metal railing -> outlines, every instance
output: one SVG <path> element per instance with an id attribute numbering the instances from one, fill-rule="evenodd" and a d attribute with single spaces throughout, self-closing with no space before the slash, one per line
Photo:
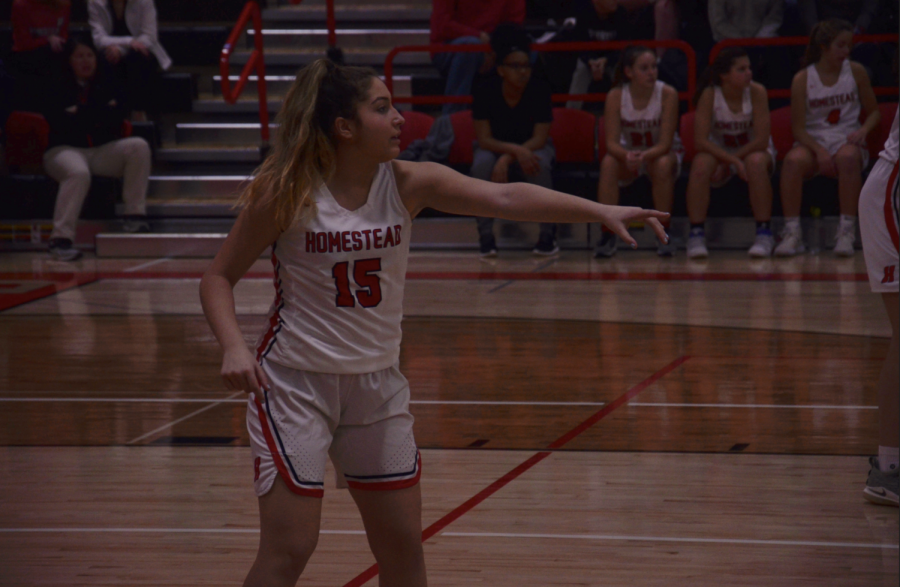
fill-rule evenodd
<path id="1" fill-rule="evenodd" d="M 649 40 L 645 41 L 598 41 L 532 44 L 530 50 L 540 52 L 567 52 L 623 49 L 638 44 L 651 48 L 672 48 L 681 50 L 686 55 L 687 65 L 687 90 L 679 93 L 679 100 L 686 100 L 692 110 L 691 99 L 695 91 L 697 74 L 696 53 L 688 43 L 680 40 L 670 40 L 660 41 Z M 399 53 L 414 52 L 429 52 L 434 53 L 457 52 L 492 52 L 490 45 L 457 45 L 437 44 L 435 45 L 415 45 L 395 47 L 386 57 L 384 67 L 385 82 L 389 91 L 393 94 L 393 60 Z M 428 96 L 394 97 L 393 102 L 398 103 L 423 104 L 472 103 L 472 96 L 439 96 Z M 572 100 L 583 101 L 600 101 L 605 100 L 607 93 L 590 93 L 588 94 L 553 94 L 552 101 L 559 102 Z"/>
<path id="2" fill-rule="evenodd" d="M 710 53 L 709 61 L 711 64 L 724 48 L 733 46 L 746 47 L 806 46 L 809 42 L 809 38 L 805 36 L 795 36 L 791 37 L 757 38 L 740 38 L 723 40 L 714 45 Z M 892 43 L 897 44 L 900 35 L 894 34 L 882 34 L 878 35 L 858 35 L 853 38 L 854 43 Z M 775 89 L 768 89 L 768 98 L 790 98 L 790 89 L 782 88 Z M 877 87 L 873 88 L 876 95 L 898 95 L 898 87 L 893 86 L 889 87 Z"/>

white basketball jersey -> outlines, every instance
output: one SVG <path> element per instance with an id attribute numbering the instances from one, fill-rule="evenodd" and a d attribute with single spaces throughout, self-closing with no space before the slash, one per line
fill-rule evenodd
<path id="1" fill-rule="evenodd" d="M 258 357 L 295 369 L 324 373 L 349 374 L 369 373 L 388 368 L 398 360 L 401 337 L 402 305 L 411 231 L 411 219 L 397 191 L 392 165 L 388 162 L 380 165 L 369 192 L 366 204 L 353 212 L 341 207 L 324 185 L 314 192 L 319 213 L 305 225 L 292 227 L 281 235 L 273 249 L 276 297 L 269 314 L 268 327 L 257 344 Z"/>
<path id="2" fill-rule="evenodd" d="M 741 111 L 736 113 L 731 110 L 724 96 L 720 86 L 713 86 L 714 100 L 710 133 L 710 140 L 719 146 L 727 150 L 735 150 L 747 144 L 753 140 L 753 118 L 751 92 L 749 86 L 743 91 Z"/>
<path id="3" fill-rule="evenodd" d="M 662 94 L 665 84 L 661 81 L 656 81 L 651 97 L 646 107 L 641 110 L 635 110 L 630 89 L 630 84 L 623 84 L 622 89 L 620 116 L 620 144 L 628 150 L 647 150 L 658 143 L 661 124 L 662 108 Z"/>
<path id="4" fill-rule="evenodd" d="M 859 118 L 861 109 L 857 85 L 851 69 L 850 60 L 844 60 L 838 80 L 833 86 L 824 86 L 814 65 L 807 66 L 807 89 L 806 122 L 807 131 L 819 143 L 827 148 L 833 145 L 840 145 L 846 142 L 846 137 L 860 128 Z"/>
<path id="5" fill-rule="evenodd" d="M 896 163 L 900 157 L 900 135 L 900 125 L 900 106 L 895 114 L 889 135 L 884 145 L 883 150 L 879 153 L 879 157 L 891 163 Z"/>

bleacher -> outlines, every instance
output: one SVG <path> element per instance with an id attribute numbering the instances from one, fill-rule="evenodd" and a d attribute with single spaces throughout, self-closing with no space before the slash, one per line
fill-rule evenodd
<path id="1" fill-rule="evenodd" d="M 229 104 L 222 97 L 219 56 L 244 4 L 244 0 L 157 0 L 160 39 L 176 65 L 163 75 L 162 114 L 154 124 L 135 124 L 133 132 L 150 140 L 154 159 L 148 195 L 148 212 L 155 235 L 122 235 L 115 232 L 116 197 L 119 189 L 117 180 L 95 179 L 80 223 L 77 244 L 96 245 L 98 254 L 208 254 L 218 241 L 208 236 L 227 233 L 235 214 L 233 206 L 239 190 L 263 156 L 256 78 L 252 75 L 237 103 Z M 338 45 L 347 64 L 371 66 L 382 72 L 389 51 L 399 45 L 427 45 L 432 0 L 403 0 L 402 4 L 379 0 L 335 0 Z M 262 0 L 262 33 L 265 50 L 267 108 L 273 121 L 296 70 L 327 53 L 326 0 L 304 0 L 297 6 L 286 0 Z M 57 185 L 27 162 L 13 166 L 12 175 L 0 178 L 0 246 L 0 250 L 40 248 L 29 225 L 49 227 Z M 591 113 L 556 108 L 552 136 L 559 152 L 555 176 L 557 189 L 592 199 L 596 197 L 603 120 Z M 713 193 L 709 221 L 725 228 L 710 229 L 710 247 L 745 247 L 745 239 L 752 239 L 753 223 L 743 183 L 731 182 L 727 197 Z M 444 84 L 426 52 L 400 53 L 394 61 L 393 88 L 395 97 L 441 95 Z M 420 231 L 417 246 L 474 246 L 477 240 L 473 221 L 428 213 L 416 223 L 435 223 L 440 229 Z M 827 233 L 837 210 L 836 183 L 819 178 L 810 183 L 803 211 Z M 449 164 L 465 172 L 471 159 L 471 117 L 464 113 L 454 118 L 456 140 Z M 426 134 L 436 106 L 400 106 L 410 115 L 403 145 Z M 257 32 L 248 26 L 230 58 L 229 83 L 234 85 L 251 54 Z M 528 247 L 534 239 L 528 228 L 500 225 L 501 245 Z M 590 247 L 591 227 L 571 227 L 561 234 L 561 246 L 569 248 Z M 686 168 L 676 187 L 673 235 L 684 229 Z M 623 203 L 650 206 L 649 185 L 644 178 L 623 192 Z M 73 0 L 72 31 L 88 32 L 83 1 Z M 0 57 L 11 47 L 11 31 L 7 14 L 0 13 Z M 185 246 L 185 234 L 197 234 L 204 245 Z M 775 177 L 775 216 L 781 214 Z M 540 23 L 530 23 L 531 32 L 541 32 Z M 893 103 L 897 96 L 879 97 Z"/>

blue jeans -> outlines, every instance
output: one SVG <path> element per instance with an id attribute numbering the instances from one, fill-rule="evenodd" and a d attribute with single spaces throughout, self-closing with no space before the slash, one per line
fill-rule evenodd
<path id="1" fill-rule="evenodd" d="M 439 53 L 434 55 L 433 62 L 435 66 L 446 79 L 445 96 L 465 96 L 470 95 L 473 81 L 484 61 L 484 53 Z M 460 37 L 448 43 L 453 45 L 466 44 L 482 44 L 482 40 L 477 37 Z M 444 104 L 442 113 L 446 115 L 467 109 L 467 104 Z"/>
<path id="2" fill-rule="evenodd" d="M 517 162 L 510 165 L 509 174 L 510 181 L 522 181 L 540 186 L 552 190 L 552 162 L 555 157 L 555 149 L 549 138 L 547 144 L 542 148 L 534 152 L 540 163 L 540 171 L 536 176 L 525 175 Z M 490 181 L 493 170 L 499 155 L 493 152 L 476 147 L 470 172 L 472 177 L 486 181 Z M 477 224 L 480 240 L 493 239 L 493 218 L 476 217 Z M 556 235 L 557 227 L 556 223 L 540 223 L 540 239 L 553 239 Z"/>

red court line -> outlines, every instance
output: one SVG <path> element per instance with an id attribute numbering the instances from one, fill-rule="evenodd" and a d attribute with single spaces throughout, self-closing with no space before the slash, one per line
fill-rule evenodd
<path id="1" fill-rule="evenodd" d="M 52 276 L 42 276 L 44 280 L 55 282 L 24 293 L 0 293 L 0 312 L 34 301 L 51 296 L 66 290 L 95 282 L 97 278 L 91 274 L 69 273 L 71 274 L 56 274 Z"/>
<path id="2" fill-rule="evenodd" d="M 430 526 L 423 531 L 422 542 L 426 541 L 521 475 L 549 456 L 551 452 L 543 451 L 535 454 Z M 675 360 L 635 386 L 549 445 L 547 449 L 559 449 L 572 440 L 596 424 L 615 410 L 628 402 L 645 389 L 686 362 L 691 357 L 683 356 Z M 374 564 L 343 587 L 360 587 L 378 574 L 378 565 Z"/>
<path id="3" fill-rule="evenodd" d="M 661 272 L 519 272 L 515 271 L 497 272 L 433 272 L 411 271 L 405 276 L 409 280 L 419 280 L 476 281 L 480 280 L 563 281 L 768 281 L 783 282 L 804 281 L 827 282 L 868 282 L 867 273 L 753 273 L 747 272 L 715 273 Z M 202 272 L 167 272 L 157 271 L 143 272 L 101 271 L 88 274 L 93 275 L 98 279 L 198 279 L 202 277 Z M 53 273 L 32 274 L 28 273 L 0 273 L 0 279 L 18 280 L 39 279 L 52 279 Z M 272 279 L 273 272 L 250 272 L 243 277 Z"/>

